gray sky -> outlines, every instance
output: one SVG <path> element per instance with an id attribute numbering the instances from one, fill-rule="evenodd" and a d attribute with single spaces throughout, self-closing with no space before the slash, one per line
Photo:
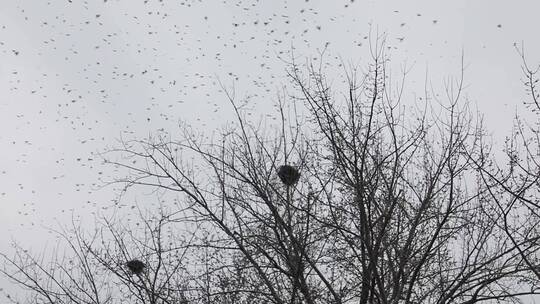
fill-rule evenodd
<path id="1" fill-rule="evenodd" d="M 466 97 L 484 113 L 486 125 L 500 142 L 510 129 L 514 112 L 523 108 L 521 103 L 525 96 L 521 83 L 520 59 L 514 49 L 514 43 L 524 43 L 531 65 L 540 61 L 540 42 L 537 38 L 539 1 L 399 1 L 314 1 L 215 1 L 147 0 L 70 1 L 0 0 L 0 148 L 0 225 L 4 233 L 0 234 L 0 250 L 7 250 L 12 237 L 37 248 L 47 239 L 40 225 L 50 225 L 56 219 L 64 223 L 73 209 L 78 214 L 89 214 L 109 205 L 115 197 L 112 187 L 94 191 L 101 177 L 113 175 L 112 168 L 100 165 L 92 154 L 114 145 L 119 137 L 144 137 L 161 128 L 174 131 L 179 120 L 185 120 L 210 131 L 231 117 L 227 101 L 216 82 L 217 77 L 227 84 L 235 83 L 237 96 L 254 95 L 251 104 L 253 116 L 263 116 L 269 111 L 278 91 L 286 85 L 285 64 L 279 57 L 286 58 L 293 47 L 297 56 L 316 56 L 318 51 L 328 44 L 328 59 L 335 63 L 335 57 L 361 65 L 368 62 L 368 34 L 385 31 L 394 70 L 405 64 L 413 69 L 408 78 L 406 98 L 413 99 L 415 93 L 422 94 L 426 72 L 434 87 L 441 88 L 445 77 L 459 75 L 462 50 L 465 56 Z"/>

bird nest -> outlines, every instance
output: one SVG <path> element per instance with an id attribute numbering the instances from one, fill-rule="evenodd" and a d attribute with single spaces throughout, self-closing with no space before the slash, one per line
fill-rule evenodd
<path id="1" fill-rule="evenodd" d="M 146 265 L 141 261 L 139 260 L 134 259 L 134 260 L 127 261 L 125 265 L 132 273 L 136 274 L 138 274 L 142 273 Z"/>
<path id="2" fill-rule="evenodd" d="M 290 186 L 294 185 L 299 179 L 300 175 L 299 171 L 295 168 L 289 165 L 282 165 L 284 166 L 280 166 L 277 172 L 277 174 L 280 179 L 285 185 Z"/>

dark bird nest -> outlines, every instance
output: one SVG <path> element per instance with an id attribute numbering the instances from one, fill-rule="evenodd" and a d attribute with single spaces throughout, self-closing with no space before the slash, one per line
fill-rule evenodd
<path id="1" fill-rule="evenodd" d="M 141 261 L 139 260 L 134 259 L 134 260 L 127 261 L 125 265 L 132 273 L 137 274 L 141 274 L 144 269 L 146 265 Z"/>
<path id="2" fill-rule="evenodd" d="M 280 166 L 277 172 L 278 176 L 283 183 L 288 186 L 291 186 L 296 183 L 299 179 L 300 178 L 300 174 L 297 169 L 289 165 L 282 165 L 284 166 Z"/>

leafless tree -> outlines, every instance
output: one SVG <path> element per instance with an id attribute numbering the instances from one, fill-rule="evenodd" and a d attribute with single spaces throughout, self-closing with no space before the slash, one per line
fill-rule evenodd
<path id="1" fill-rule="evenodd" d="M 516 247 L 523 261 L 531 270 L 536 278 L 530 281 L 533 289 L 538 289 L 538 279 L 540 279 L 539 257 L 536 251 L 539 245 L 540 201 L 540 123 L 539 118 L 540 110 L 539 95 L 537 85 L 539 80 L 538 76 L 540 65 L 533 69 L 527 62 L 523 46 L 519 49 L 516 45 L 516 50 L 522 60 L 523 83 L 527 97 L 525 104 L 532 117 L 526 118 L 515 115 L 512 133 L 506 138 L 504 152 L 507 161 L 501 164 L 492 162 L 487 166 L 478 165 L 481 178 L 485 186 L 489 191 L 489 199 L 498 206 L 501 217 L 500 226 L 506 233 L 508 237 Z"/>
<path id="2" fill-rule="evenodd" d="M 132 303 L 245 303 L 309 304 L 322 303 L 472 303 L 518 302 L 520 296 L 538 293 L 537 198 L 524 195 L 534 188 L 538 190 L 538 174 L 516 177 L 516 168 L 524 165 L 523 160 L 514 158 L 508 167 L 498 165 L 481 122 L 462 99 L 463 75 L 446 83 L 443 98 L 427 89 L 414 110 L 406 110 L 403 91 L 406 72 L 397 83 L 391 79 L 383 41 L 373 43 L 371 63 L 363 70 L 353 67 L 345 71 L 347 82 L 344 90 L 337 90 L 327 78 L 323 54 L 319 60 L 301 64 L 293 60 L 288 70 L 293 93 L 278 98 L 279 125 L 249 121 L 243 106 L 230 89 L 225 91 L 237 119 L 211 139 L 184 125 L 180 140 L 163 133 L 148 139 L 127 141 L 104 155 L 107 163 L 128 170 L 127 174 L 114 182 L 125 184 L 126 191 L 135 186 L 150 189 L 174 203 L 159 212 L 141 215 L 142 228 L 138 230 L 121 221 L 102 220 L 92 235 L 77 229 L 61 232 L 69 246 L 73 266 L 67 270 L 65 260 L 53 259 L 53 268 L 20 249 L 14 258 L 4 256 L 7 264 L 3 274 L 32 291 L 34 303 L 119 303 L 127 299 Z M 146 265 L 142 274 L 132 274 L 124 264 L 135 257 Z M 521 151 L 529 146 L 515 140 L 509 142 L 512 151 Z M 516 201 L 525 203 L 526 208 L 515 209 Z M 531 153 L 525 164 L 538 160 Z M 526 210 L 521 219 L 510 217 Z"/>

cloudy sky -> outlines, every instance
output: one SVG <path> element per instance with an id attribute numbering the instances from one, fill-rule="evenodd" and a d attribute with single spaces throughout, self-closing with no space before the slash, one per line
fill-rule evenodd
<path id="1" fill-rule="evenodd" d="M 119 138 L 145 137 L 162 128 L 173 133 L 179 121 L 186 121 L 209 132 L 230 118 L 230 107 L 217 81 L 235 87 L 237 97 L 251 96 L 251 115 L 264 117 L 271 112 L 277 93 L 288 85 L 285 70 L 292 49 L 297 58 L 315 57 L 324 47 L 330 63 L 346 62 L 360 65 L 368 63 L 369 37 L 385 33 L 392 69 L 411 68 L 407 81 L 406 98 L 414 100 L 415 93 L 422 93 L 426 79 L 436 88 L 441 88 L 446 78 L 460 75 L 462 53 L 465 67 L 465 97 L 485 115 L 485 124 L 500 143 L 511 127 L 513 114 L 521 110 L 525 96 L 521 81 L 520 59 L 513 45 L 524 45 L 531 65 L 540 62 L 540 42 L 537 38 L 539 2 L 534 0 L 522 1 L 419 1 L 314 0 L 284 1 L 99 0 L 0 0 L 0 227 L 0 250 L 7 251 L 12 238 L 37 247 L 46 240 L 41 226 L 66 221 L 72 213 L 87 214 L 107 208 L 116 197 L 113 188 L 100 188 L 102 180 L 114 173 L 111 168 L 100 164 L 94 154 L 116 145 Z"/>

